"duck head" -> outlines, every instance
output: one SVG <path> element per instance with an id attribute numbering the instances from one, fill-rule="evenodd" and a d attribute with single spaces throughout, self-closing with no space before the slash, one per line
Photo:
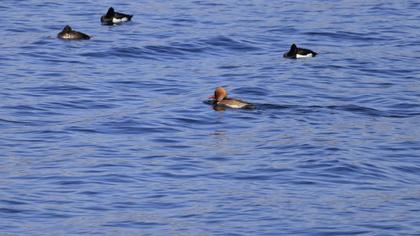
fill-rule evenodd
<path id="1" fill-rule="evenodd" d="M 222 87 L 217 87 L 214 92 L 214 96 L 209 97 L 214 99 L 214 103 L 217 104 L 227 97 L 227 93 L 226 90 Z"/>
<path id="2" fill-rule="evenodd" d="M 66 25 L 63 30 L 64 33 L 67 33 L 72 31 L 72 28 L 68 25 Z"/>
<path id="3" fill-rule="evenodd" d="M 106 17 L 113 17 L 115 14 L 114 8 L 112 7 L 110 7 L 107 12 L 106 15 Z"/>
<path id="4" fill-rule="evenodd" d="M 294 44 L 292 44 L 290 49 L 290 53 L 295 54 L 297 54 L 298 50 L 297 46 Z"/>

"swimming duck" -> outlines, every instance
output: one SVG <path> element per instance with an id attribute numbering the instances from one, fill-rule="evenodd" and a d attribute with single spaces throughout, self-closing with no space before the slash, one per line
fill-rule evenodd
<path id="1" fill-rule="evenodd" d="M 60 33 L 58 33 L 57 37 L 61 39 L 70 40 L 77 40 L 86 39 L 90 39 L 90 36 L 81 32 L 76 31 L 72 30 L 72 28 L 68 25 L 66 25 Z"/>
<path id="2" fill-rule="evenodd" d="M 222 87 L 218 87 L 215 89 L 214 96 L 213 96 L 208 97 L 214 99 L 212 103 L 215 108 L 218 108 L 219 106 L 233 108 L 253 108 L 253 105 L 249 103 L 237 99 L 229 98 L 227 97 L 227 93 L 225 89 Z M 218 110 L 220 109 L 215 109 Z"/>
<path id="3" fill-rule="evenodd" d="M 285 58 L 289 58 L 293 59 L 309 57 L 314 57 L 318 54 L 317 53 L 311 50 L 303 48 L 299 48 L 294 44 L 292 44 L 289 51 L 283 55 Z"/>
<path id="4" fill-rule="evenodd" d="M 105 15 L 102 16 L 101 19 L 102 24 L 107 25 L 111 25 L 123 22 L 130 21 L 133 16 L 133 15 L 124 14 L 124 13 L 115 12 L 114 9 L 115 8 L 110 7 Z"/>

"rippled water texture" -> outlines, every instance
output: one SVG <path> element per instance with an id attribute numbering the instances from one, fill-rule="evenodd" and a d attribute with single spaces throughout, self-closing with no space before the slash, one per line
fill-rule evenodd
<path id="1" fill-rule="evenodd" d="M 420 235 L 420 4 L 416 1 L 146 1 L 17 1 L 5 0 L 1 3 L 0 40 L 0 235 L 232 235 Z M 224 86 L 230 95 L 254 103 L 257 109 L 215 111 L 206 101 L 216 86 Z M 120 12 L 134 14 L 133 21 L 119 26 L 102 26 L 99 19 L 111 5 Z M 281 57 L 293 43 L 320 53 L 314 59 L 288 60 Z M 62 41 L 55 37 L 66 24 L 93 37 L 87 41 Z"/>

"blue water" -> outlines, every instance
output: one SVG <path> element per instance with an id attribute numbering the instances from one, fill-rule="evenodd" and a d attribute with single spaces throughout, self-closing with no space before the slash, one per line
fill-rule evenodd
<path id="1" fill-rule="evenodd" d="M 2 16 L 0 20 L 0 154 L 0 235 L 263 235 L 420 235 L 420 5 L 418 1 L 237 1 L 101 1 L 18 1 L 4 0 L 0 5 Z M 215 111 L 205 102 L 216 86 L 224 86 L 231 96 L 255 103 L 256 109 Z M 99 19 L 110 6 L 124 13 L 134 14 L 133 21 L 119 26 L 101 26 Z M 316 58 L 294 60 L 281 58 L 292 43 L 319 52 Z M 64 41 L 55 36 L 66 24 L 93 37 L 87 41 Z"/>

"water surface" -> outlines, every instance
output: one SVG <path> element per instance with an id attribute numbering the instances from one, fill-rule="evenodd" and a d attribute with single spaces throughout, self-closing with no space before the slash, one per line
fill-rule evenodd
<path id="1" fill-rule="evenodd" d="M 205 1 L 146 1 L 136 2 L 42 1 L 32 0 L 21 2 L 6 0 L 1 3 L 0 82 L 0 235 L 418 235 L 420 231 L 419 208 L 420 194 L 420 41 L 420 5 L 415 1 L 337 1 L 227 1 L 216 3 Z M 216 86 L 224 86 L 230 95 L 256 104 L 256 109 L 215 111 L 205 102 Z M 132 22 L 117 26 L 101 26 L 99 18 L 110 7 L 134 15 Z M 289 61 L 281 57 L 292 43 L 319 52 L 316 58 Z M 64 41 L 56 39 L 56 35 L 66 24 L 93 37 L 88 41 Z"/>

